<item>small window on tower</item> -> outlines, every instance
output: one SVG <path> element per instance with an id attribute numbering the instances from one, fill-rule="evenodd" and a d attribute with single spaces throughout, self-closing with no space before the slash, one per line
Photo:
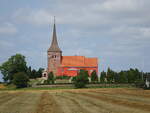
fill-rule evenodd
<path id="1" fill-rule="evenodd" d="M 52 58 L 56 58 L 56 55 L 52 55 Z"/>

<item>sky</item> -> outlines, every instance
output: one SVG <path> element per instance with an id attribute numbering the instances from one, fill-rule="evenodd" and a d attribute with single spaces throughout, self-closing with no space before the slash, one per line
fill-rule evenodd
<path id="1" fill-rule="evenodd" d="M 11 56 L 20 53 L 26 56 L 27 65 L 33 68 L 37 69 L 41 67 L 46 69 L 47 65 L 47 50 L 50 46 L 51 41 L 53 24 L 53 19 L 55 15 L 56 19 L 56 25 L 58 41 L 60 47 L 63 52 L 63 56 L 67 56 L 80 55 L 90 57 L 98 57 L 99 63 L 99 72 L 105 70 L 109 67 L 115 71 L 126 70 L 130 68 L 137 68 L 141 71 L 150 72 L 150 64 L 149 60 L 150 56 L 150 12 L 150 0 L 0 0 L 0 65 L 7 60 Z M 0 81 L 2 77 L 0 73 Z"/>

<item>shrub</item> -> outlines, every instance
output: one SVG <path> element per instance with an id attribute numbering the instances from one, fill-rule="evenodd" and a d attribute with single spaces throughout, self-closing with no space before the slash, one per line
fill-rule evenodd
<path id="1" fill-rule="evenodd" d="M 144 88 L 145 84 L 146 83 L 142 80 L 140 79 L 135 81 L 135 86 L 139 88 Z"/>
<path id="2" fill-rule="evenodd" d="M 74 82 L 75 82 L 76 78 L 76 76 L 74 76 L 71 81 Z"/>
<path id="3" fill-rule="evenodd" d="M 74 79 L 74 84 L 76 88 L 83 88 L 87 86 L 85 85 L 89 82 L 88 78 L 88 74 L 87 71 L 82 70 L 81 69 L 79 73 Z"/>
<path id="4" fill-rule="evenodd" d="M 15 74 L 14 75 L 13 84 L 16 85 L 17 88 L 23 88 L 28 86 L 28 83 L 29 79 L 27 75 L 23 72 L 19 72 Z"/>

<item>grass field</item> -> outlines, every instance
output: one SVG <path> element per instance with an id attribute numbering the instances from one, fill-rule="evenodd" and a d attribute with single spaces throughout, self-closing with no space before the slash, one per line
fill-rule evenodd
<path id="1" fill-rule="evenodd" d="M 135 89 L 127 88 L 100 88 L 96 89 L 75 89 L 43 90 L 28 90 L 22 91 L 24 90 L 12 91 L 1 91 L 0 94 L 0 113 L 150 113 L 150 90 Z"/>

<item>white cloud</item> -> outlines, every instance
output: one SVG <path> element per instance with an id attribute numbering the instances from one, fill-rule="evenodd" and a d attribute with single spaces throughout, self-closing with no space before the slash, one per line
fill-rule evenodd
<path id="1" fill-rule="evenodd" d="M 144 6 L 150 3 L 145 0 L 101 0 L 99 1 L 95 0 L 92 2 L 88 1 L 85 3 L 85 0 L 84 2 L 78 1 L 74 2 L 70 2 L 66 0 L 64 0 L 60 2 L 57 2 L 54 4 L 55 8 L 43 8 L 37 9 L 27 8 L 17 9 L 14 15 L 13 15 L 15 20 L 21 22 L 30 23 L 36 25 L 44 25 L 51 24 L 53 16 L 56 16 L 57 23 L 60 24 L 64 24 L 73 25 L 86 28 L 88 27 L 106 25 L 104 26 L 109 26 L 119 24 L 133 24 L 142 23 L 146 21 L 148 24 L 150 17 L 149 12 L 150 8 Z M 83 4 L 84 4 L 87 4 L 83 6 Z"/>
<path id="2" fill-rule="evenodd" d="M 127 11 L 136 11 L 138 8 L 138 4 L 139 6 L 138 2 L 139 4 L 140 0 L 136 1 L 138 0 L 106 0 L 106 2 L 105 2 L 101 5 L 101 9 L 103 9 L 107 11 L 112 11 L 110 12 L 114 11 L 116 12 Z"/>
<path id="3" fill-rule="evenodd" d="M 9 23 L 5 23 L 1 25 L 0 26 L 0 34 L 4 34 L 8 35 L 17 33 L 17 29 L 13 24 Z"/>
<path id="4" fill-rule="evenodd" d="M 149 38 L 150 40 L 150 28 L 141 28 L 140 30 L 144 37 Z"/>
<path id="5" fill-rule="evenodd" d="M 19 22 L 28 23 L 36 25 L 43 25 L 50 24 L 51 20 L 53 17 L 51 14 L 51 12 L 50 14 L 47 10 L 41 9 L 37 10 L 22 8 L 23 9 L 19 9 L 14 13 L 13 17 L 15 21 L 16 19 L 16 22 Z"/>

